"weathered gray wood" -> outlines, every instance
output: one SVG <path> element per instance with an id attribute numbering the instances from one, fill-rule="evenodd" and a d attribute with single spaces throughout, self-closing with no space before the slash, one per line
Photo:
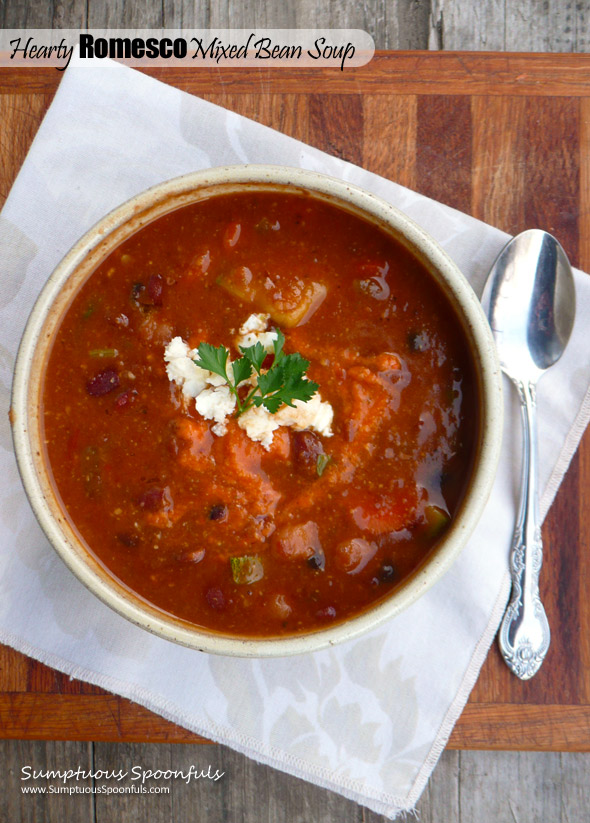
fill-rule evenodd
<path id="1" fill-rule="evenodd" d="M 0 28 L 81 28 L 86 26 L 87 14 L 87 6 L 85 0 L 54 0 L 54 2 L 29 2 L 25 0 L 0 0 Z"/>
<path id="2" fill-rule="evenodd" d="M 429 48 L 436 50 L 505 50 L 505 0 L 488 0 L 484 2 L 465 3 L 460 0 L 432 0 L 432 7 L 430 21 Z"/>
<path id="3" fill-rule="evenodd" d="M 432 8 L 430 22 L 429 48 L 434 49 L 457 50 L 483 50 L 553 52 L 587 52 L 590 46 L 588 21 L 590 4 L 585 0 L 519 0 L 508 4 L 502 0 L 476 0 L 470 3 L 463 0 L 431 0 Z"/>
<path id="4" fill-rule="evenodd" d="M 150 823 L 167 823 L 175 819 L 183 819 L 173 817 L 173 794 L 177 789 L 176 783 L 168 780 L 150 779 L 143 780 L 143 773 L 171 770 L 171 744 L 155 745 L 98 743 L 94 746 L 94 770 L 116 771 L 129 772 L 127 776 L 120 780 L 101 781 L 107 788 L 113 790 L 113 794 L 101 793 L 95 794 L 95 816 L 93 820 L 97 823 L 107 823 L 107 821 L 150 821 Z M 143 784 L 147 792 L 154 788 L 170 788 L 170 793 L 116 793 L 121 788 L 125 790 L 134 789 L 141 790 Z M 132 780 L 134 767 L 138 767 L 142 776 L 139 780 Z"/>
<path id="5" fill-rule="evenodd" d="M 209 745 L 161 744 L 157 745 L 96 743 L 94 749 L 94 768 L 132 771 L 133 766 L 153 770 L 171 770 L 188 774 L 191 764 L 197 772 L 213 775 L 185 781 L 180 777 L 153 781 L 144 785 L 157 785 L 170 788 L 170 794 L 96 794 L 96 823 L 108 823 L 115 820 L 126 823 L 149 819 L 150 823 L 193 821 L 197 823 L 310 823 L 361 823 L 363 811 L 356 803 L 250 760 L 223 746 Z M 380 823 L 384 818 L 372 817 L 372 823 Z M 128 777 L 121 785 L 132 785 Z M 213 779 L 217 773 L 224 774 L 218 780 Z"/>
<path id="6" fill-rule="evenodd" d="M 456 751 L 444 751 L 430 780 L 417 805 L 417 809 L 421 823 L 441 823 L 445 820 L 450 821 L 460 821 L 459 779 L 460 771 L 460 761 L 461 753 Z M 440 816 L 443 809 L 445 816 Z"/>
<path id="7" fill-rule="evenodd" d="M 461 820 L 492 820 L 496 823 L 578 823 L 588 820 L 588 810 L 590 803 L 590 759 L 576 755 L 563 755 L 559 753 L 483 752 L 462 752 L 460 756 L 461 764 L 459 784 Z"/>
<path id="8" fill-rule="evenodd" d="M 75 794 L 49 793 L 49 786 L 64 786 L 59 780 L 35 780 L 21 781 L 23 767 L 28 766 L 36 770 L 75 770 L 80 766 L 84 771 L 92 768 L 92 743 L 51 741 L 44 742 L 0 740 L 0 769 L 2 791 L 0 791 L 0 820 L 7 823 L 84 823 L 93 820 L 93 796 L 89 794 Z M 25 794 L 20 790 L 24 784 L 47 788 L 47 794 Z M 68 787 L 91 787 L 92 780 L 72 780 L 64 784 Z"/>
<path id="9" fill-rule="evenodd" d="M 163 26 L 175 28 L 361 28 L 371 33 L 378 49 L 424 49 L 428 47 L 429 0 L 366 0 L 362 3 L 345 2 L 331 3 L 320 3 L 315 0 L 299 0 L 295 2 L 280 0 L 226 0 L 202 3 L 189 0 L 165 0 L 161 3 L 130 0 L 114 0 L 86 3 L 82 0 L 57 0 L 53 3 L 40 3 L 33 0 L 4 0 L 0 4 L 0 25 L 4 28 L 75 28 L 86 26 L 97 28 L 156 28 Z"/>
<path id="10" fill-rule="evenodd" d="M 131 0 L 108 0 L 108 2 L 88 2 L 88 28 L 160 28 L 162 24 L 162 7 L 160 3 L 150 2 L 135 2 Z"/>

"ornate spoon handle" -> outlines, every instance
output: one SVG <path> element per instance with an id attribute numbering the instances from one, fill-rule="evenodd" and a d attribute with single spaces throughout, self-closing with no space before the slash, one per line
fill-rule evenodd
<path id="1" fill-rule="evenodd" d="M 550 630 L 545 611 L 540 599 L 538 582 L 542 561 L 542 547 L 538 501 L 538 460 L 536 420 L 536 396 L 534 383 L 515 382 L 519 393 L 524 434 L 521 500 L 510 560 L 512 579 L 511 601 L 505 613 L 499 632 L 499 646 L 507 665 L 522 680 L 530 679 L 540 668 L 550 644 Z"/>

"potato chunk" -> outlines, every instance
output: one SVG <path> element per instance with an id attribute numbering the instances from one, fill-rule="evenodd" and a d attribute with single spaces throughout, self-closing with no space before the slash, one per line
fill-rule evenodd
<path id="1" fill-rule="evenodd" d="M 239 266 L 222 275 L 217 281 L 220 286 L 235 297 L 270 315 L 273 321 L 283 328 L 291 328 L 304 324 L 318 309 L 327 295 L 327 289 L 324 284 L 314 281 L 306 281 L 299 277 L 294 277 L 288 280 L 275 278 L 267 274 L 256 274 L 247 266 Z"/>

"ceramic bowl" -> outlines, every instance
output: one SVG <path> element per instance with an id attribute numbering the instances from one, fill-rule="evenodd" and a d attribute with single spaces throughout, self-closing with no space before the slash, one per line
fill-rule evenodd
<path id="1" fill-rule="evenodd" d="M 16 453 L 26 493 L 42 528 L 58 554 L 76 576 L 95 596 L 133 623 L 164 638 L 202 651 L 229 655 L 267 657 L 312 651 L 353 638 L 389 620 L 420 597 L 447 571 L 460 552 L 479 519 L 493 483 L 501 442 L 501 387 L 499 367 L 491 334 L 477 297 L 455 264 L 432 238 L 404 214 L 381 199 L 353 185 L 312 172 L 284 167 L 245 166 L 212 169 L 183 176 L 148 189 L 109 213 L 74 245 L 52 274 L 34 306 L 21 343 L 14 376 L 11 419 Z M 41 433 L 41 396 L 44 368 L 55 333 L 75 294 L 100 261 L 113 249 L 141 227 L 170 210 L 212 195 L 246 188 L 297 191 L 302 190 L 364 217 L 398 238 L 420 259 L 443 289 L 455 309 L 471 351 L 478 382 L 479 416 L 478 439 L 469 487 L 451 525 L 421 567 L 386 598 L 358 616 L 314 633 L 266 639 L 247 639 L 228 636 L 194 626 L 150 605 L 115 579 L 87 549 L 60 503 L 49 476 Z"/>

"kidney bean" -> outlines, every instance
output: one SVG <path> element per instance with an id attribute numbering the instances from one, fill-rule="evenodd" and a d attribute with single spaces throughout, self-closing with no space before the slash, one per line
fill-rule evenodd
<path id="1" fill-rule="evenodd" d="M 92 378 L 86 383 L 86 388 L 87 392 L 90 396 L 97 397 L 105 395 L 119 387 L 120 382 L 118 373 L 113 369 L 106 369 L 100 372 Z"/>
<path id="2" fill-rule="evenodd" d="M 324 449 L 321 441 L 318 436 L 310 431 L 296 431 L 291 434 L 292 441 L 295 467 L 302 472 L 311 476 L 317 476 L 317 461 L 319 456 L 324 454 Z"/>
<path id="3" fill-rule="evenodd" d="M 219 587 L 210 587 L 205 594 L 205 598 L 210 608 L 216 611 L 221 611 L 225 609 L 226 602 L 225 597 L 222 591 Z"/>
<path id="4" fill-rule="evenodd" d="M 148 277 L 147 284 L 139 282 L 134 284 L 132 288 L 132 299 L 141 307 L 156 307 L 162 305 L 164 284 L 164 278 L 159 274 L 153 274 Z"/>
<path id="5" fill-rule="evenodd" d="M 158 488 L 152 488 L 142 494 L 138 501 L 138 505 L 142 508 L 148 511 L 157 511 L 163 507 L 164 501 L 164 489 Z"/>
<path id="6" fill-rule="evenodd" d="M 133 403 L 137 395 L 137 391 L 133 389 L 129 389 L 119 394 L 115 399 L 114 404 L 117 409 L 122 409 L 128 406 Z"/>
<path id="7" fill-rule="evenodd" d="M 151 301 L 151 305 L 158 306 L 162 305 L 162 301 L 164 281 L 161 275 L 157 274 L 151 274 L 148 280 L 147 287 L 147 293 Z"/>

